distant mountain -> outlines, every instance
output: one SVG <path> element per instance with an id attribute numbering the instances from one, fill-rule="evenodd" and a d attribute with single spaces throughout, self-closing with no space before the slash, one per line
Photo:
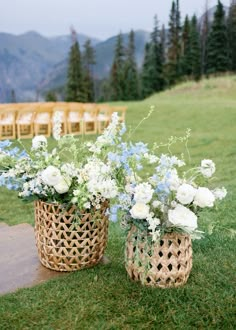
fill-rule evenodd
<path id="1" fill-rule="evenodd" d="M 95 79 L 101 79 L 107 77 L 109 74 L 113 59 L 116 42 L 116 36 L 110 38 L 103 42 L 97 43 L 94 47 L 96 55 L 96 63 L 94 67 L 94 75 Z M 66 59 L 61 62 L 56 64 L 41 83 L 41 91 L 44 92 L 50 89 L 59 87 L 66 83 L 66 79 L 68 60 Z M 144 50 L 146 42 L 150 39 L 150 32 L 139 30 L 135 32 L 135 45 L 136 49 L 135 54 L 137 63 L 139 67 L 141 67 L 143 59 Z M 128 33 L 123 35 L 123 42 L 126 47 L 128 43 Z"/>
<path id="2" fill-rule="evenodd" d="M 11 90 L 14 90 L 17 101 L 26 101 L 35 99 L 37 91 L 41 88 L 41 84 L 45 79 L 53 67 L 67 58 L 69 49 L 71 44 L 71 40 L 70 36 L 64 36 L 60 37 L 48 38 L 42 36 L 36 32 L 31 31 L 18 36 L 6 33 L 0 33 L 0 102 L 4 102 L 9 101 L 9 95 L 11 94 Z M 82 46 L 89 37 L 78 34 L 78 41 Z M 93 46 L 94 46 L 100 41 L 94 38 L 90 38 Z"/>
<path id="3" fill-rule="evenodd" d="M 48 90 L 57 88 L 64 85 L 66 81 L 67 68 L 68 62 L 68 55 L 71 44 L 71 37 L 70 35 L 47 38 L 34 31 L 30 31 L 21 35 L 13 35 L 5 33 L 0 33 L 0 102 L 10 102 L 12 91 L 14 90 L 17 102 L 35 100 L 38 95 Z M 99 80 L 108 76 L 114 55 L 114 50 L 116 42 L 116 35 L 104 41 L 79 34 L 77 35 L 81 51 L 86 40 L 90 39 L 96 53 L 96 64 L 94 67 L 94 77 Z M 140 68 L 143 60 L 145 44 L 150 39 L 150 32 L 139 30 L 135 32 L 136 59 Z M 208 10 L 209 21 L 212 22 L 216 6 Z M 122 35 L 126 46 L 128 42 L 128 33 Z M 200 24 L 202 24 L 206 13 L 200 17 Z M 227 14 L 228 12 L 228 7 L 224 7 Z"/>

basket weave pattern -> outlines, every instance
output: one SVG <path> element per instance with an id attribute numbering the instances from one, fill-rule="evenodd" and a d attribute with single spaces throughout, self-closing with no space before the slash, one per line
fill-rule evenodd
<path id="1" fill-rule="evenodd" d="M 192 248 L 190 236 L 186 234 L 172 233 L 165 234 L 162 238 L 154 243 L 151 240 L 148 236 L 141 232 L 134 226 L 133 226 L 129 232 L 127 237 L 125 254 L 126 260 L 126 269 L 131 279 L 138 281 L 145 285 L 159 287 L 163 288 L 180 286 L 186 283 L 192 267 Z"/>
<path id="2" fill-rule="evenodd" d="M 84 214 L 77 219 L 75 224 L 74 222 L 77 209 L 73 206 L 68 210 L 65 211 L 60 204 L 52 204 L 39 201 L 35 201 L 35 232 L 36 244 L 40 261 L 46 267 L 58 271 L 73 271 L 93 266 L 99 262 L 102 257 L 107 244 L 108 226 L 108 217 L 105 215 L 108 204 L 104 203 L 99 211 L 94 212 L 93 214 L 89 213 Z"/>

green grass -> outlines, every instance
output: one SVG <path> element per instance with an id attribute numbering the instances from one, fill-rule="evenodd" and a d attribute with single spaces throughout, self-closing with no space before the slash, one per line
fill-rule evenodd
<path id="1" fill-rule="evenodd" d="M 131 281 L 125 271 L 123 255 L 125 237 L 118 224 L 111 223 L 109 241 L 106 253 L 111 261 L 108 265 L 100 265 L 90 269 L 68 274 L 32 288 L 19 290 L 15 293 L 0 297 L 0 329 L 159 329 L 235 329 L 236 300 L 235 293 L 235 240 L 231 239 L 228 231 L 217 230 L 210 236 L 206 235 L 205 239 L 193 242 L 193 268 L 186 286 L 176 289 L 156 289 L 144 287 Z M 155 112 L 133 133 L 133 140 L 143 140 L 148 143 L 166 141 L 170 135 L 182 136 L 188 127 L 192 129 L 189 149 L 191 156 L 191 163 L 197 165 L 202 158 L 213 159 L 217 164 L 216 185 L 224 185 L 229 193 L 217 211 L 206 210 L 201 214 L 200 224 L 218 221 L 226 228 L 235 228 L 236 210 L 236 148 L 236 76 L 207 80 L 197 83 L 184 83 L 169 91 L 153 96 L 143 102 L 128 102 L 127 123 L 134 128 L 149 111 L 150 104 L 155 106 Z M 24 222 L 33 223 L 33 206 L 22 204 L 14 193 L 0 189 L 0 220 L 11 225 Z M 180 146 L 173 146 L 173 153 L 182 151 Z"/>

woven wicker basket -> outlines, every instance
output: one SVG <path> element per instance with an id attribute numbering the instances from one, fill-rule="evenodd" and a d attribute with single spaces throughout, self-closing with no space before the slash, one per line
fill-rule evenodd
<path id="1" fill-rule="evenodd" d="M 180 286 L 186 283 L 192 267 L 192 248 L 190 236 L 186 234 L 172 233 L 166 234 L 159 240 L 154 243 L 147 235 L 139 230 L 133 225 L 130 231 L 129 231 L 126 243 L 125 258 L 126 259 L 125 263 L 126 269 L 131 279 L 138 281 L 145 285 L 163 288 L 174 287 Z"/>
<path id="2" fill-rule="evenodd" d="M 74 223 L 77 209 L 73 206 L 68 210 L 65 211 L 60 204 L 52 204 L 39 201 L 35 201 L 35 232 L 36 244 L 40 261 L 46 267 L 58 271 L 73 271 L 93 266 L 97 264 L 102 257 L 107 244 L 108 226 L 108 219 L 106 215 L 106 211 L 108 204 L 104 203 L 99 211 L 94 212 L 93 214 L 89 213 L 83 215 L 76 219 L 76 223 Z"/>

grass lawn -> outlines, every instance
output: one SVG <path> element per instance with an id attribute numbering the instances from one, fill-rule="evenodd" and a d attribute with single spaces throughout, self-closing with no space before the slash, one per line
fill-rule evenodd
<path id="1" fill-rule="evenodd" d="M 112 262 L 106 265 L 100 265 L 90 269 L 68 274 L 32 288 L 19 290 L 15 293 L 6 295 L 0 297 L 0 329 L 160 329 L 236 329 L 236 286 L 235 239 L 231 237 L 229 229 L 235 228 L 236 207 L 236 76 L 201 81 L 200 83 L 185 83 L 163 93 L 155 95 L 141 102 L 127 102 L 127 125 L 133 128 L 148 114 L 150 105 L 156 106 L 153 114 L 138 127 L 132 136 L 132 140 L 142 140 L 148 143 L 166 141 L 171 135 L 183 136 L 187 128 L 192 128 L 189 149 L 191 156 L 191 165 L 199 165 L 201 159 L 212 159 L 216 164 L 216 185 L 226 187 L 229 193 L 217 211 L 205 210 L 201 215 L 199 222 L 204 227 L 205 223 L 218 221 L 225 230 L 218 229 L 211 235 L 206 235 L 205 239 L 193 242 L 193 268 L 187 284 L 183 287 L 175 289 L 156 289 L 144 287 L 129 280 L 124 267 L 124 248 L 125 236 L 117 223 L 111 223 L 109 240 L 106 254 Z M 33 224 L 33 206 L 23 204 L 14 193 L 0 189 L 0 220 L 11 225 L 26 222 Z M 177 145 L 172 148 L 174 154 L 182 152 L 182 146 Z"/>

